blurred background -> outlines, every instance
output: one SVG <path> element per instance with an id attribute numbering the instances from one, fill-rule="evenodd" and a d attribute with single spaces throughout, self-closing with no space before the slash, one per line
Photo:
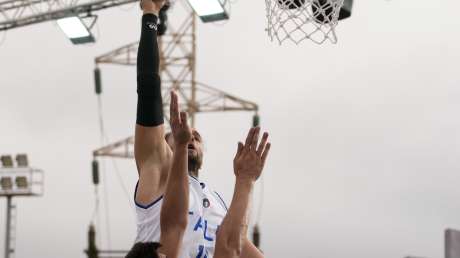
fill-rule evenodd
<path id="1" fill-rule="evenodd" d="M 196 75 L 199 81 L 258 104 L 261 127 L 270 133 L 272 148 L 264 173 L 263 196 L 260 181 L 255 188 L 253 214 L 257 213 L 263 201 L 260 218 L 261 246 L 267 257 L 350 258 L 385 258 L 411 255 L 434 258 L 444 257 L 444 229 L 460 227 L 460 139 L 459 98 L 460 22 L 458 18 L 459 2 L 451 0 L 375 0 L 371 1 L 355 0 L 352 17 L 340 22 L 336 31 L 339 43 L 318 45 L 306 40 L 298 45 L 288 43 L 281 46 L 267 37 L 264 1 L 239 1 L 231 5 L 230 20 L 206 24 L 197 19 L 196 44 Z M 94 91 L 94 58 L 139 39 L 141 14 L 137 2 L 97 12 L 99 17 L 92 31 L 96 39 L 95 44 L 73 45 L 54 21 L 0 32 L 0 106 L 0 154 L 28 153 L 30 165 L 43 169 L 45 176 L 45 195 L 35 198 L 14 198 L 17 206 L 15 257 L 86 257 L 87 233 L 95 208 L 95 196 L 91 173 L 92 151 L 101 147 L 97 97 Z M 133 243 L 136 229 L 133 205 L 133 195 L 137 174 L 133 159 L 100 159 L 100 207 L 96 222 L 98 246 L 104 249 L 128 250 Z M 231 201 L 234 180 L 232 162 L 238 141 L 243 139 L 252 122 L 253 112 L 197 114 L 195 123 L 205 142 L 204 164 L 200 177 L 221 193 L 227 203 Z M 136 106 L 135 67 L 105 65 L 101 67 L 103 91 L 101 97 L 107 143 L 126 138 L 134 133 Z M 4 197 L 0 203 L 0 249 L 4 250 L 6 202 Z M 183 18 L 183 12 L 176 12 L 174 6 L 168 15 L 171 21 Z"/>

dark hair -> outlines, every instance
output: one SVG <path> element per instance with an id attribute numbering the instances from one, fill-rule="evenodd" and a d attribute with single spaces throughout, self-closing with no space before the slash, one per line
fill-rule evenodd
<path id="1" fill-rule="evenodd" d="M 148 242 L 146 243 L 136 243 L 125 257 L 126 258 L 158 258 L 157 249 L 162 245 L 156 242 Z"/>

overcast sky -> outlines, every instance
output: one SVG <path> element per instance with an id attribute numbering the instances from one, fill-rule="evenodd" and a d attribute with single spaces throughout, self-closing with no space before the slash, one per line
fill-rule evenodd
<path id="1" fill-rule="evenodd" d="M 454 0 L 356 0 L 352 17 L 341 23 L 337 32 L 340 43 L 319 46 L 309 42 L 279 46 L 265 35 L 265 7 L 263 1 L 239 1 L 232 6 L 231 20 L 223 26 L 198 23 L 198 80 L 260 104 L 261 125 L 270 132 L 273 146 L 265 171 L 265 196 L 261 222 L 262 248 L 269 257 L 343 258 L 401 258 L 407 255 L 443 258 L 443 230 L 448 227 L 460 229 L 460 156 L 459 81 L 460 39 L 459 2 Z M 44 197 L 18 199 L 17 258 L 84 257 L 83 250 L 86 246 L 86 233 L 94 206 L 94 193 L 90 173 L 91 151 L 100 146 L 97 115 L 97 103 L 93 88 L 94 57 L 138 39 L 140 14 L 136 5 L 101 11 L 96 30 L 97 43 L 89 46 L 73 46 L 55 24 L 50 22 L 9 31 L 5 42 L 0 48 L 0 153 L 28 152 L 32 165 L 44 169 L 46 174 L 46 188 Z M 251 113 L 220 113 L 198 116 L 197 125 L 206 142 L 205 162 L 201 177 L 230 201 L 233 189 L 232 161 L 237 141 L 243 138 L 251 122 Z M 110 142 L 133 134 L 136 102 L 134 67 L 102 66 L 103 101 L 106 124 Z M 105 184 L 108 192 L 110 219 L 110 244 L 113 249 L 128 249 L 134 241 L 135 227 L 131 197 L 137 177 L 133 160 L 116 160 L 122 179 L 128 190 L 129 200 L 116 176 L 112 162 L 107 159 Z M 109 248 L 104 212 L 101 206 L 101 221 L 98 226 L 100 248 Z M 0 234 L 4 240 L 5 200 L 0 206 Z"/>

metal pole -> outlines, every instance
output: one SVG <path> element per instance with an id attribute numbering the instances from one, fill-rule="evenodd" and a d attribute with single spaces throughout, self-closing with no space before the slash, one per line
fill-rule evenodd
<path id="1" fill-rule="evenodd" d="M 191 118 L 191 126 L 195 128 L 195 115 L 197 111 L 197 105 L 196 94 L 197 90 L 196 83 L 196 17 L 195 13 L 191 10 L 192 20 L 192 52 L 191 61 L 192 77 L 191 84 L 192 82 L 191 89 L 192 87 L 191 98 L 191 102 L 192 106 L 190 114 Z"/>
<path id="2" fill-rule="evenodd" d="M 10 244 L 11 225 L 11 216 L 12 200 L 12 196 L 7 196 L 7 206 L 6 213 L 7 211 L 6 220 L 6 228 L 5 247 L 5 258 L 10 258 L 11 249 Z"/>

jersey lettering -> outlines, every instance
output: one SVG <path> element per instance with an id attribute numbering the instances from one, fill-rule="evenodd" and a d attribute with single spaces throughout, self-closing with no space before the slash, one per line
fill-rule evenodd
<path id="1" fill-rule="evenodd" d="M 216 239 L 216 233 L 218 228 L 226 214 L 225 205 L 221 205 L 221 201 L 217 195 L 207 187 L 203 187 L 196 179 L 190 177 L 190 193 L 189 198 L 190 198 L 188 214 L 189 218 L 189 223 L 185 233 L 180 253 L 180 258 L 211 258 L 214 252 Z M 162 202 L 161 198 L 151 206 L 147 208 L 140 206 L 136 206 L 136 212 L 138 227 L 138 232 L 135 242 L 146 242 L 159 241 L 161 233 L 160 222 L 160 217 Z M 207 208 L 203 206 L 203 199 L 207 199 L 211 204 Z"/>
<path id="2" fill-rule="evenodd" d="M 202 219 L 202 217 L 200 216 L 194 227 L 194 231 L 198 231 L 199 228 L 203 229 L 203 236 L 205 240 L 213 242 L 214 240 L 210 235 L 209 237 L 208 230 L 208 221 L 206 219 Z M 203 224 L 203 220 L 204 222 L 204 227 Z"/>
<path id="3" fill-rule="evenodd" d="M 199 251 L 197 256 L 195 257 L 198 258 L 207 258 L 207 254 L 208 254 L 207 250 L 205 250 L 203 245 L 199 245 Z M 203 255 L 204 253 L 204 257 L 202 257 Z"/>
<path id="4" fill-rule="evenodd" d="M 212 241 L 213 241 L 215 240 L 211 237 L 207 236 L 207 220 L 205 220 L 205 224 L 204 235 L 205 240 Z"/>

